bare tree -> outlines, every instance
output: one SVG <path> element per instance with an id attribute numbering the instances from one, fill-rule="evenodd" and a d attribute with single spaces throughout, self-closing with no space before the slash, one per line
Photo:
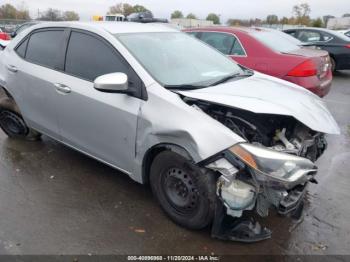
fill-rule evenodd
<path id="1" fill-rule="evenodd" d="M 68 21 L 76 21 L 80 20 L 79 14 L 73 11 L 65 11 L 63 14 L 63 20 Z"/>
<path id="2" fill-rule="evenodd" d="M 17 10 L 13 5 L 9 4 L 5 4 L 0 7 L 0 19 L 16 19 L 17 17 Z"/>
<path id="3" fill-rule="evenodd" d="M 133 8 L 134 7 L 129 4 L 125 3 L 120 3 L 110 7 L 109 10 L 108 14 L 124 14 L 122 15 L 127 16 L 134 12 Z"/>
<path id="4" fill-rule="evenodd" d="M 293 8 L 293 12 L 296 18 L 296 22 L 299 24 L 305 25 L 309 25 L 310 21 L 310 17 L 309 16 L 311 12 L 311 9 L 308 3 L 303 3 L 299 5 L 295 5 Z"/>
<path id="5" fill-rule="evenodd" d="M 18 19 L 25 20 L 29 20 L 30 18 L 29 11 L 28 7 L 24 1 L 22 1 L 17 7 L 17 13 L 16 18 Z"/>
<path id="6" fill-rule="evenodd" d="M 42 13 L 41 14 L 38 20 L 47 21 L 62 21 L 63 19 L 62 12 L 59 10 L 50 8 L 48 9 Z"/>

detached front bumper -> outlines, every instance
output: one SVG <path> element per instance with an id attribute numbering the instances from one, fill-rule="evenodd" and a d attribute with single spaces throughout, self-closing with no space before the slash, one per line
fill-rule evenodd
<path id="1" fill-rule="evenodd" d="M 254 218 L 253 212 L 254 212 L 263 217 L 268 216 L 269 210 L 273 208 L 280 214 L 285 216 L 289 215 L 293 218 L 298 219 L 301 217 L 304 205 L 304 197 L 306 190 L 307 184 L 297 186 L 288 192 L 283 190 L 268 189 L 260 193 L 250 192 L 254 197 L 250 200 L 244 191 L 233 193 L 236 194 L 236 198 L 233 198 L 218 192 L 214 222 L 212 228 L 212 236 L 224 240 L 228 240 L 249 243 L 261 241 L 270 238 L 272 233 L 269 229 L 260 225 Z M 243 213 L 243 211 L 248 211 L 251 210 L 248 215 Z M 241 195 L 241 200 L 237 195 Z M 239 205 L 242 209 L 238 209 Z"/>
<path id="2" fill-rule="evenodd" d="M 211 235 L 217 238 L 243 242 L 257 242 L 271 237 L 271 231 L 266 228 L 261 227 L 259 223 L 254 220 L 254 212 L 262 217 L 268 217 L 270 209 L 275 209 L 280 215 L 290 215 L 294 218 L 300 218 L 304 204 L 304 198 L 307 186 L 311 182 L 317 182 L 314 178 L 317 168 L 308 160 L 300 163 L 300 168 L 288 163 L 287 167 L 292 167 L 288 170 L 296 170 L 281 179 L 271 175 L 266 175 L 259 170 L 251 167 L 229 151 L 225 157 L 205 166 L 222 174 L 217 181 L 217 207 Z M 278 163 L 277 167 L 286 165 Z M 250 163 L 254 167 L 253 159 Z M 291 159 L 300 160 L 291 156 Z M 246 153 L 241 150 L 240 154 Z"/>

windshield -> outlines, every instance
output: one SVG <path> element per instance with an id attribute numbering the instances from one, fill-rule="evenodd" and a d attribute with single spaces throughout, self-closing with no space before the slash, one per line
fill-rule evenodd
<path id="1" fill-rule="evenodd" d="M 234 62 L 214 49 L 189 35 L 179 32 L 158 32 L 156 33 L 142 33 L 120 34 L 116 36 L 145 68 L 159 83 L 168 88 L 199 88 L 209 86 L 218 83 L 224 79 L 228 79 L 228 77 L 243 74 L 243 70 Z"/>
<path id="2" fill-rule="evenodd" d="M 269 31 L 255 31 L 252 35 L 257 39 L 268 47 L 275 51 L 283 53 L 286 53 L 300 48 L 299 45 L 303 44 L 298 40 L 286 34 L 281 32 Z"/>

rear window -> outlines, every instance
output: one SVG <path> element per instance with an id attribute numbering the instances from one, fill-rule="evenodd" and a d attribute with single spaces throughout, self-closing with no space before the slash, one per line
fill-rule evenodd
<path id="1" fill-rule="evenodd" d="M 34 63 L 52 68 L 54 68 L 57 63 L 57 58 L 61 49 L 62 40 L 63 34 L 63 30 L 50 30 L 46 31 L 42 31 L 36 32 L 31 35 L 28 43 L 27 48 L 25 59 Z"/>
<path id="2" fill-rule="evenodd" d="M 282 32 L 264 31 L 255 31 L 255 32 L 251 34 L 258 40 L 266 46 L 270 48 L 275 51 L 283 53 L 289 52 L 300 48 L 298 44 L 302 44 L 298 41 L 299 40 L 293 39 L 293 37 Z"/>

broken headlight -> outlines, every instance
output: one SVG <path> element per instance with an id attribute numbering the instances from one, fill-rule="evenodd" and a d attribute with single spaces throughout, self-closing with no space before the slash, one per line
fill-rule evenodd
<path id="1" fill-rule="evenodd" d="M 274 182 L 278 185 L 281 184 L 287 188 L 291 188 L 298 184 L 302 184 L 310 180 L 317 170 L 317 167 L 308 159 L 280 152 L 246 143 L 241 143 L 230 148 L 229 151 L 237 157 L 254 171 L 255 177 L 259 182 Z"/>

